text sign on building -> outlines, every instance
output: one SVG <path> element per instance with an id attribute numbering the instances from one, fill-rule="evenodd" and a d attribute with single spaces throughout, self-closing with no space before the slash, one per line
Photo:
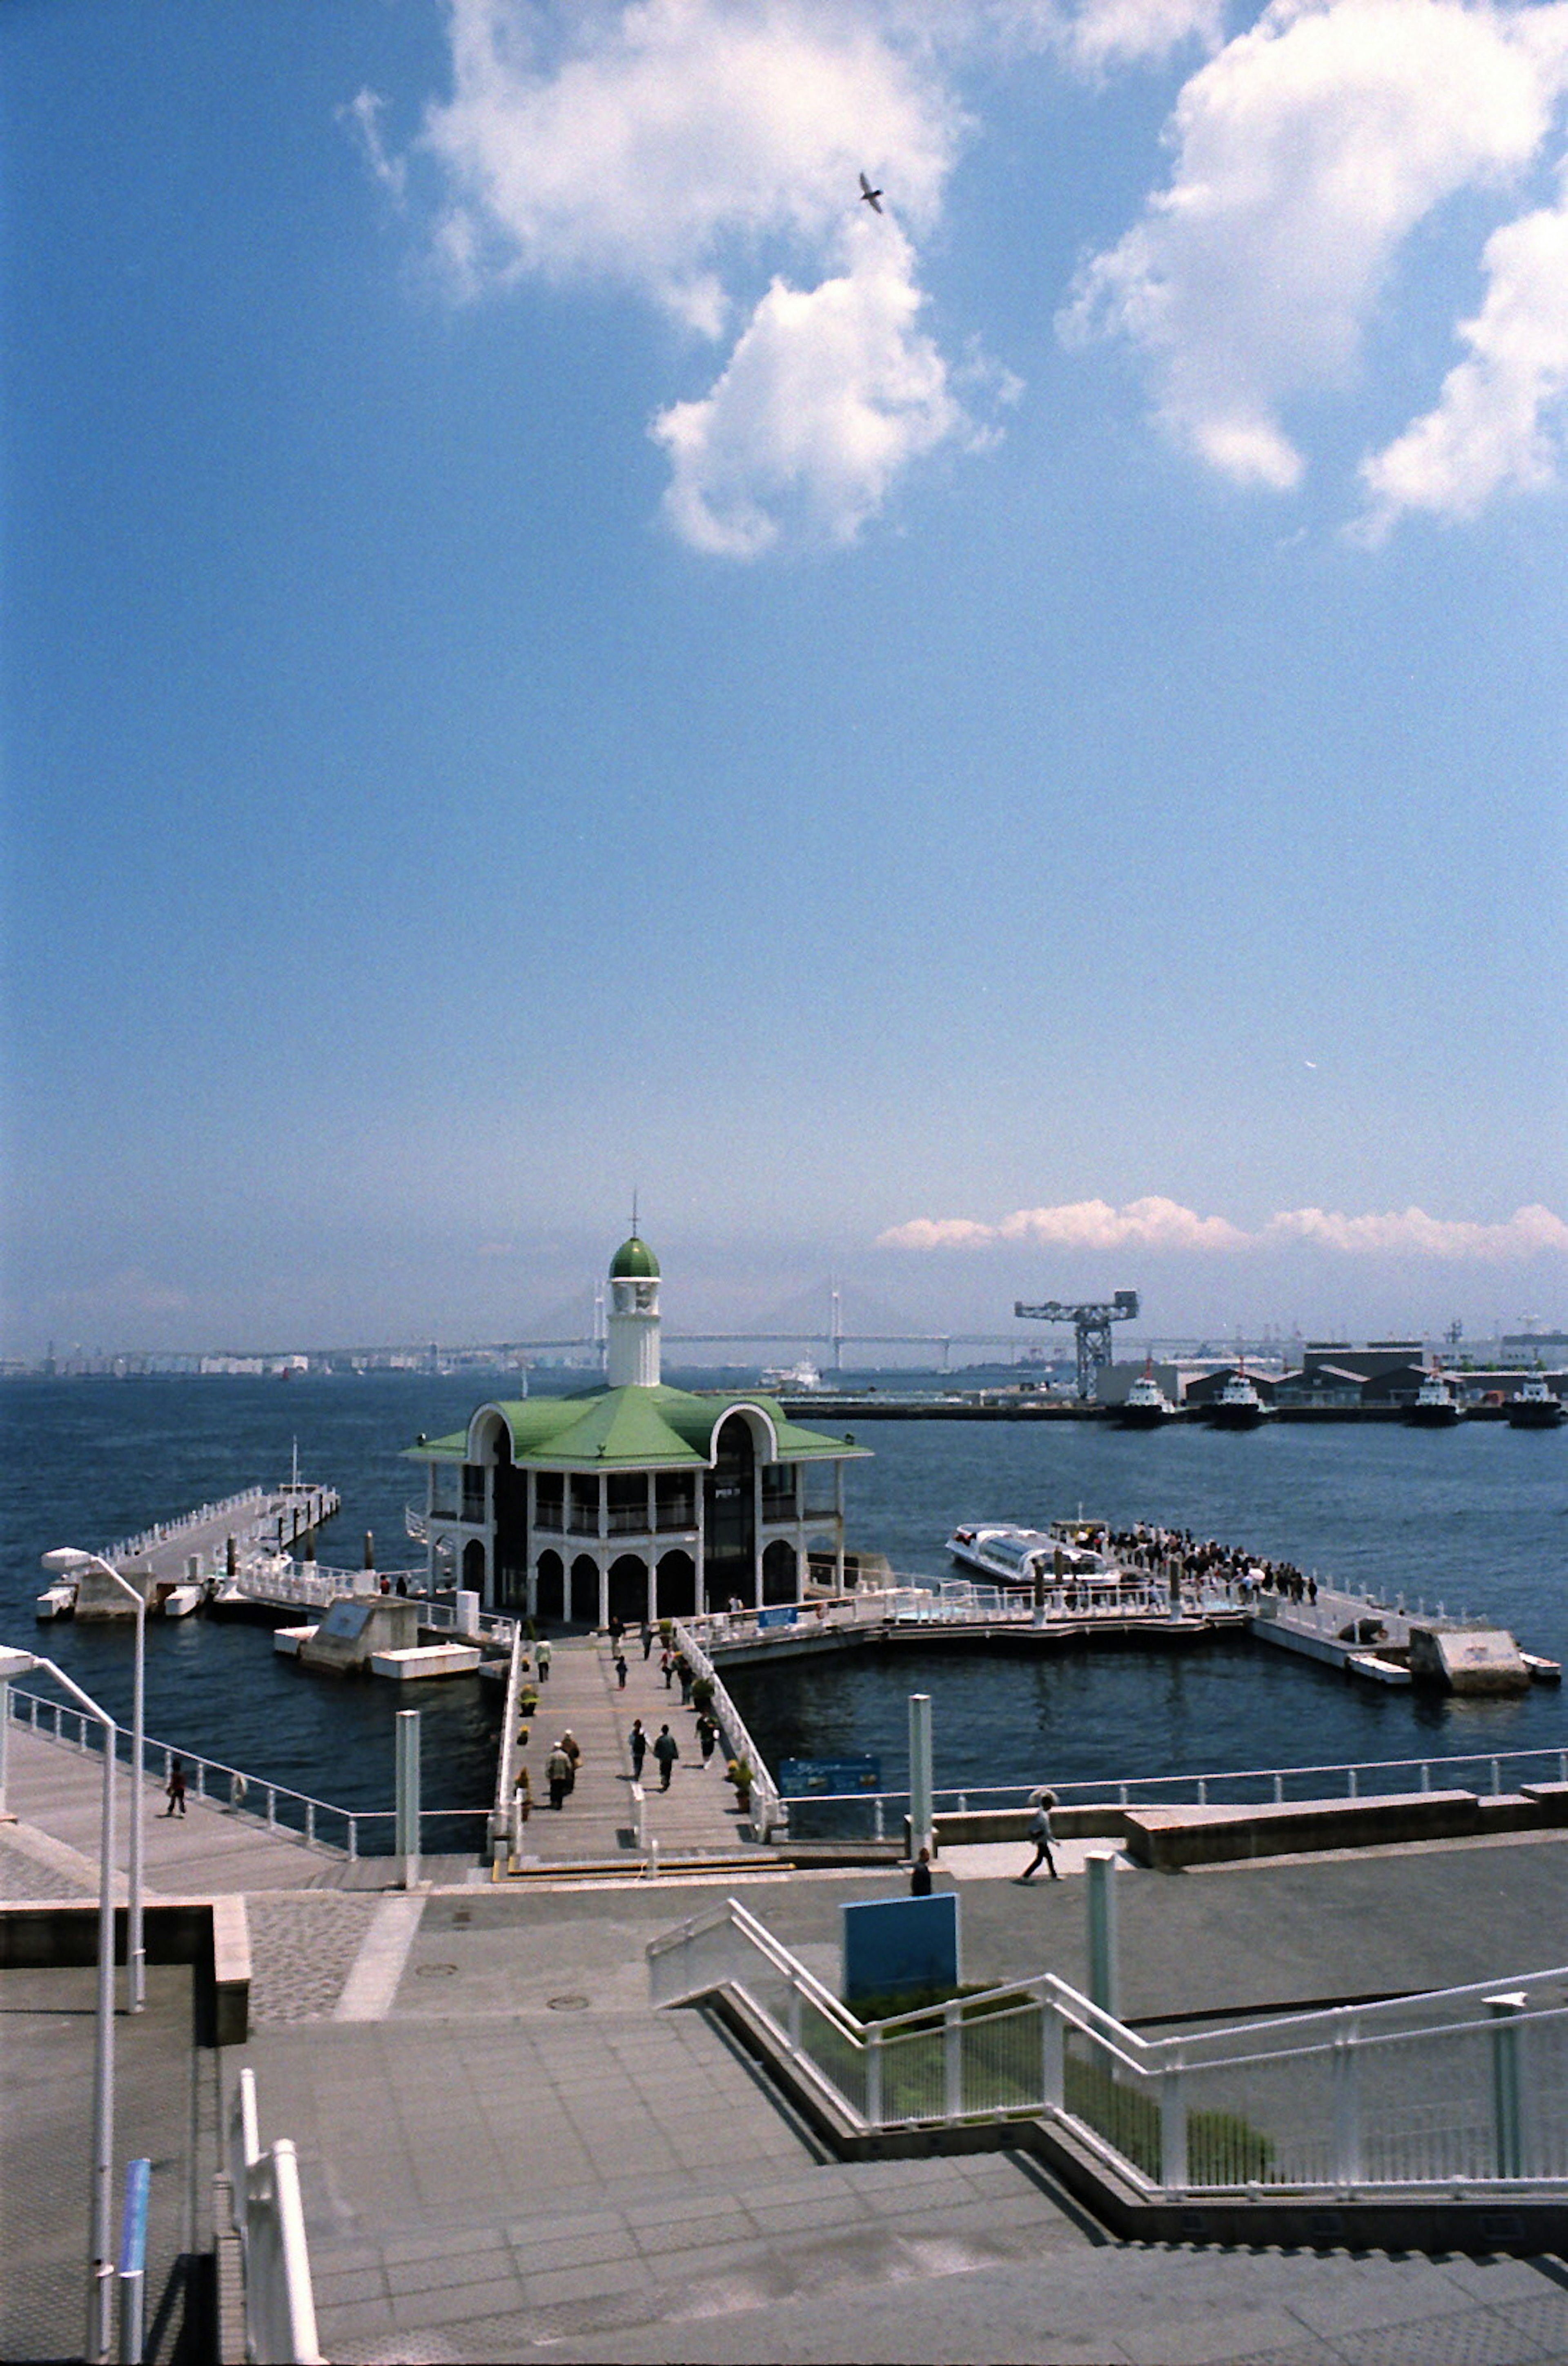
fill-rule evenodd
<path id="1" fill-rule="evenodd" d="M 860 1999 L 889 1999 L 957 1987 L 961 1978 L 959 1900 L 956 1892 L 948 1891 L 923 1898 L 901 1898 L 841 1906 L 843 2001 L 853 2007 Z"/>
<path id="2" fill-rule="evenodd" d="M 871 1753 L 835 1759 L 784 1759 L 780 1770 L 780 1789 L 783 1796 L 806 1797 L 814 1795 L 879 1792 L 882 1788 L 880 1758 Z"/>
<path id="3" fill-rule="evenodd" d="M 757 1623 L 759 1629 L 787 1627 L 795 1624 L 797 1617 L 796 1606 L 787 1605 L 765 1608 L 759 1613 Z"/>

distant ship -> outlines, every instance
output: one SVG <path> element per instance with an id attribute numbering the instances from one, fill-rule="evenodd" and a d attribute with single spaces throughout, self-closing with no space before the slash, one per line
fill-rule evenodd
<path id="1" fill-rule="evenodd" d="M 788 1368 L 772 1368 L 762 1370 L 760 1382 L 763 1390 L 774 1392 L 796 1392 L 819 1391 L 822 1385 L 822 1377 L 819 1369 L 808 1358 Z"/>
<path id="2" fill-rule="evenodd" d="M 1126 1398 L 1116 1413 L 1118 1426 L 1130 1429 L 1148 1429 L 1159 1427 L 1177 1415 L 1178 1409 L 1167 1396 L 1154 1376 L 1151 1363 L 1133 1383 Z"/>
<path id="3" fill-rule="evenodd" d="M 1521 1388 L 1507 1403 L 1506 1415 L 1509 1427 L 1523 1429 L 1556 1428 L 1564 1418 L 1562 1401 L 1550 1390 L 1544 1378 L 1536 1377 L 1526 1380 Z"/>
<path id="4" fill-rule="evenodd" d="M 1424 1380 L 1409 1409 L 1408 1419 L 1412 1425 L 1427 1427 L 1450 1427 L 1461 1419 L 1461 1410 L 1449 1381 L 1440 1371 L 1433 1371 Z"/>
<path id="5" fill-rule="evenodd" d="M 1226 1382 L 1219 1397 L 1212 1402 L 1208 1409 L 1211 1425 L 1217 1428 L 1235 1430 L 1252 1429 L 1273 1417 L 1274 1408 L 1264 1402 L 1244 1367 L 1239 1367 Z"/>

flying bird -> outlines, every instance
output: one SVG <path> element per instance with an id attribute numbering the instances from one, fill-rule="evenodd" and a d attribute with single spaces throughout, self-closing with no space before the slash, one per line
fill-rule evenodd
<path id="1" fill-rule="evenodd" d="M 859 175 L 862 200 L 870 204 L 874 211 L 881 215 L 884 209 L 879 201 L 884 193 L 883 189 L 871 187 L 863 170 Z"/>

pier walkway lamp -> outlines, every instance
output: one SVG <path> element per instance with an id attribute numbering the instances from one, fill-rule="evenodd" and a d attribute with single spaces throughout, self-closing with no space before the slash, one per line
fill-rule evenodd
<path id="1" fill-rule="evenodd" d="M 60 1547 L 42 1555 L 42 1567 L 52 1575 L 79 1577 L 90 1571 L 103 1576 L 130 1598 L 135 1606 L 136 1633 L 133 1684 L 131 1787 L 130 1810 L 128 1958 L 127 1972 L 129 2008 L 133 2014 L 143 2011 L 145 2000 L 145 1962 L 142 1902 L 142 1847 L 143 1812 L 141 1794 L 144 1752 L 145 1598 L 140 1588 L 126 1578 L 103 1557 L 79 1549 Z M 110 1756 L 116 1755 L 111 1741 Z"/>
<path id="2" fill-rule="evenodd" d="M 58 1666 L 41 1654 L 0 1648 L 0 1684 L 39 1670 L 49 1674 L 104 1730 L 104 1766 L 101 1818 L 98 1945 L 95 2040 L 91 2225 L 85 2354 L 88 2366 L 105 2366 L 109 2355 L 116 2271 L 112 2242 L 112 2174 L 114 2108 L 114 1836 L 115 1720 Z"/>

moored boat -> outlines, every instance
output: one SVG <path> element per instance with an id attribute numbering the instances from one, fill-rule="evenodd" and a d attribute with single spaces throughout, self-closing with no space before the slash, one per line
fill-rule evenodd
<path id="1" fill-rule="evenodd" d="M 1130 1429 L 1157 1428 L 1177 1416 L 1178 1408 L 1167 1396 L 1154 1375 L 1151 1363 L 1132 1384 L 1126 1398 L 1117 1410 L 1116 1418 L 1119 1426 Z"/>
<path id="2" fill-rule="evenodd" d="M 1226 1382 L 1220 1395 L 1206 1408 L 1211 1425 L 1221 1429 L 1240 1430 L 1255 1428 L 1273 1416 L 1274 1408 L 1264 1401 L 1252 1380 L 1241 1366 Z"/>
<path id="3" fill-rule="evenodd" d="M 1408 1418 L 1412 1425 L 1426 1427 L 1448 1427 L 1456 1425 L 1461 1418 L 1461 1410 L 1450 1382 L 1440 1371 L 1433 1370 L 1423 1382 L 1409 1408 Z"/>
<path id="4" fill-rule="evenodd" d="M 947 1550 L 957 1563 L 1001 1585 L 1032 1588 L 1037 1582 L 1048 1582 L 1058 1575 L 1069 1578 L 1116 1573 L 1116 1564 L 1096 1547 L 1085 1541 L 1088 1523 L 1058 1522 L 1043 1531 L 1008 1523 L 956 1527 L 947 1540 Z"/>
<path id="5" fill-rule="evenodd" d="M 1507 1403 L 1506 1416 L 1509 1427 L 1520 1429 L 1557 1428 L 1563 1419 L 1563 1404 L 1549 1387 L 1543 1377 L 1529 1378 Z"/>

